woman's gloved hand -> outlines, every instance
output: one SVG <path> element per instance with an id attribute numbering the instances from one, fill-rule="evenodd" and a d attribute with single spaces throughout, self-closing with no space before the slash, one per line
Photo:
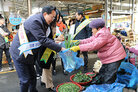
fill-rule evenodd
<path id="1" fill-rule="evenodd" d="M 79 46 L 74 46 L 69 49 L 75 52 L 78 52 L 76 51 L 80 50 Z"/>
<path id="2" fill-rule="evenodd" d="M 80 41 L 78 40 L 71 40 L 71 42 L 75 42 L 73 43 Z"/>
<path id="3" fill-rule="evenodd" d="M 75 45 L 79 45 L 80 41 L 78 40 L 71 40 L 71 43 L 74 43 Z"/>

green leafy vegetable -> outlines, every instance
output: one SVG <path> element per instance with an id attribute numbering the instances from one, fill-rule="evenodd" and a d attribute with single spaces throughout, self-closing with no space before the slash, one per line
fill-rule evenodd
<path id="1" fill-rule="evenodd" d="M 62 85 L 58 88 L 58 92 L 79 92 L 80 90 L 79 86 L 75 85 L 77 84 L 70 83 L 66 83 Z"/>
<path id="2" fill-rule="evenodd" d="M 76 74 L 72 79 L 73 81 L 78 82 L 90 82 L 88 81 L 92 80 L 90 76 L 82 73 L 83 72 L 80 72 Z"/>
<path id="3" fill-rule="evenodd" d="M 73 42 L 71 42 L 71 35 L 69 33 L 68 35 L 64 35 L 65 47 L 65 48 L 69 48 L 75 46 L 77 46 L 79 43 L 79 41 L 75 43 Z"/>

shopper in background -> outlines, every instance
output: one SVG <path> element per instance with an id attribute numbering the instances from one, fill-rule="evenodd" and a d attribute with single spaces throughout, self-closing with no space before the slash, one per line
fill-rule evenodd
<path id="1" fill-rule="evenodd" d="M 63 17 L 58 9 L 56 11 L 57 15 L 56 19 L 57 17 L 56 22 L 56 37 L 53 39 L 58 43 L 59 43 L 63 41 L 64 41 L 64 37 L 67 33 L 67 27 L 64 19 L 63 18 Z M 56 75 L 56 60 L 58 56 L 57 57 L 57 53 L 54 60 L 54 62 L 52 64 L 53 67 L 52 70 L 53 75 Z M 69 74 L 65 71 L 62 59 L 61 58 L 62 69 L 63 67 L 63 72 L 65 75 Z"/>
<path id="2" fill-rule="evenodd" d="M 130 49 L 128 50 L 138 56 L 138 45 L 136 45 L 132 47 L 130 46 L 126 46 L 127 49 Z"/>
<path id="3" fill-rule="evenodd" d="M 10 35 L 10 31 L 8 30 L 4 24 L 5 24 L 4 16 L 3 18 L 1 14 L 0 15 L 0 72 L 2 72 L 3 71 L 2 66 L 2 62 L 3 50 L 5 52 L 6 58 L 8 62 L 9 66 L 10 71 L 11 70 L 14 70 L 11 60 L 10 54 L 9 51 L 9 47 L 8 36 Z"/>
<path id="4" fill-rule="evenodd" d="M 119 41 L 121 41 L 120 30 L 114 29 L 114 31 L 115 32 L 111 33 L 117 37 Z"/>
<path id="5" fill-rule="evenodd" d="M 92 35 L 91 28 L 90 29 L 88 25 L 82 29 L 75 37 L 73 40 L 80 40 L 88 38 Z M 79 25 L 86 19 L 84 15 L 83 16 L 83 11 L 77 11 L 76 14 L 76 20 L 74 34 L 76 33 L 76 30 Z M 87 72 L 88 68 L 87 70 L 88 64 L 88 55 L 87 51 L 83 51 L 82 53 L 84 57 L 84 72 Z M 77 56 L 79 57 L 80 56 L 80 52 L 79 50 Z"/>
<path id="6" fill-rule="evenodd" d="M 91 51 L 98 50 L 98 56 L 103 65 L 102 66 L 100 70 L 98 75 L 94 78 L 92 83 L 101 84 L 106 84 L 114 83 L 116 79 L 116 74 L 119 67 L 121 63 L 124 59 L 126 57 L 126 53 L 120 41 L 113 35 L 111 35 L 110 31 L 105 27 L 105 23 L 104 20 L 100 19 L 94 19 L 88 26 L 92 28 L 93 36 L 87 39 L 82 40 L 78 41 L 80 42 L 79 46 L 75 46 L 70 49 L 76 52 L 77 50 L 84 51 Z"/>
<path id="7" fill-rule="evenodd" d="M 53 31 L 54 40 L 56 40 L 57 41 L 58 37 L 59 37 L 63 35 L 60 35 L 60 36 L 57 35 L 57 30 L 59 30 L 58 27 L 56 25 L 57 22 L 59 21 L 61 15 L 60 11 L 58 9 L 56 10 L 56 18 L 55 18 L 55 21 L 53 21 L 52 26 L 53 28 L 52 28 L 52 31 Z M 55 58 L 54 58 L 54 61 L 52 62 L 52 73 L 53 75 L 56 75 L 56 60 L 57 60 L 57 54 L 55 54 Z M 54 23 L 55 22 L 55 23 Z"/>
<path id="8" fill-rule="evenodd" d="M 59 38 L 59 36 L 63 36 L 64 37 L 65 36 L 66 37 L 67 33 L 67 27 L 64 19 L 63 18 L 62 14 L 59 18 L 59 22 L 58 20 L 56 24 L 56 34 Z M 65 71 L 62 59 L 61 58 L 61 62 L 64 75 L 65 75 L 69 74 Z M 58 31 L 59 33 L 58 35 L 57 33 Z M 65 38 L 65 39 L 66 39 L 66 38 Z"/>
<path id="9" fill-rule="evenodd" d="M 76 20 L 75 19 L 71 19 L 70 21 L 69 19 L 69 25 L 70 29 L 69 30 L 69 34 L 71 35 L 71 39 L 73 39 L 74 32 L 75 26 L 75 22 Z"/>
<path id="10" fill-rule="evenodd" d="M 40 61 L 43 58 L 46 64 L 48 63 L 47 59 L 51 58 L 46 55 L 49 54 L 50 56 L 54 55 L 51 53 L 54 51 L 58 52 L 64 50 L 60 45 L 56 44 L 54 40 L 52 40 L 52 33 L 50 29 L 50 23 L 55 19 L 56 13 L 56 7 L 50 6 L 45 6 L 42 10 L 42 12 L 29 17 L 23 24 L 20 28 L 13 41 L 10 50 L 10 52 L 15 65 L 16 69 L 20 82 L 20 92 L 38 92 L 36 88 L 36 72 L 34 66 L 36 60 Z M 27 43 L 28 44 L 24 44 L 25 43 L 23 42 Z M 20 43 L 24 43 L 22 44 Z M 48 48 L 48 52 L 47 50 Z M 44 53 L 48 53 L 46 54 Z M 48 62 L 50 63 L 50 61 Z M 52 89 L 51 87 L 50 89 Z M 22 48 L 24 49 L 21 49 Z"/>
<path id="11" fill-rule="evenodd" d="M 59 16 L 59 21 L 57 21 L 56 26 L 57 26 L 56 29 L 56 36 L 64 35 L 66 33 L 67 29 L 66 24 L 64 20 L 62 15 Z"/>

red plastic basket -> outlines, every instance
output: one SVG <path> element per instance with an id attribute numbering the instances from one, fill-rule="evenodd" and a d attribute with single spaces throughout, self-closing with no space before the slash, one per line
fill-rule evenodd
<path id="1" fill-rule="evenodd" d="M 76 83 L 80 84 L 81 85 L 85 85 L 89 84 L 92 80 L 92 76 L 91 79 L 91 80 L 87 82 L 76 82 L 72 80 L 73 78 L 76 74 L 75 74 L 71 76 L 70 77 L 70 81 Z"/>
<path id="2" fill-rule="evenodd" d="M 92 72 L 85 73 L 85 74 L 91 76 L 92 78 L 96 76 L 96 74 Z M 89 75 L 91 74 L 95 74 L 93 76 Z"/>
<path id="3" fill-rule="evenodd" d="M 61 85 L 69 83 L 72 83 L 78 86 L 79 86 L 80 90 L 79 92 L 82 90 L 82 86 L 76 83 L 72 82 L 65 82 L 67 83 L 62 83 L 57 86 L 56 88 L 56 92 L 58 92 L 58 89 Z"/>

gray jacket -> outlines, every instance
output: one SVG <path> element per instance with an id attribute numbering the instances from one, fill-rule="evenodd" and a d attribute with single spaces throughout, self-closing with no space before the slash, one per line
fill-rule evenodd
<path id="1" fill-rule="evenodd" d="M 2 48 L 0 49 L 9 48 L 9 41 L 8 43 L 6 42 L 5 42 L 4 38 L 0 33 L 0 48 Z M 7 32 L 9 36 L 11 32 L 6 28 L 7 27 L 3 25 L 1 26 L 0 27 L 1 28 L 6 32 Z"/>

